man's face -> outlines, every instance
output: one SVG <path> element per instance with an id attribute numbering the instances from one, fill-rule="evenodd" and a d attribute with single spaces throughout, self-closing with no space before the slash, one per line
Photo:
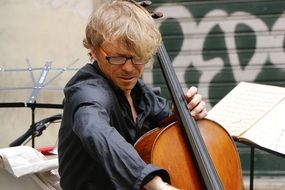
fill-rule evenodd
<path id="1" fill-rule="evenodd" d="M 130 93 L 136 84 L 138 80 L 141 76 L 144 70 L 144 64 L 138 65 L 133 63 L 131 59 L 127 59 L 125 63 L 120 65 L 116 65 L 110 64 L 108 60 L 107 61 L 106 56 L 116 56 L 131 57 L 135 57 L 135 55 L 134 54 L 130 52 L 120 44 L 118 42 L 114 42 L 110 43 L 104 42 L 101 46 L 101 47 L 97 49 L 92 52 L 93 57 L 97 61 L 100 68 L 105 75 L 118 87 L 126 94 Z"/>

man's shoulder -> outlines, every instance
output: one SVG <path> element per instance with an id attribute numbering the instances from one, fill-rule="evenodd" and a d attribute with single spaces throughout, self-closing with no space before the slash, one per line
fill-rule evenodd
<path id="1" fill-rule="evenodd" d="M 113 93 L 111 87 L 106 79 L 101 75 L 96 70 L 91 64 L 87 64 L 79 70 L 67 84 L 64 89 L 64 91 L 66 102 L 70 102 L 74 104 L 88 103 L 93 102 L 97 102 L 104 105 L 105 104 L 109 104 L 112 97 L 113 97 Z"/>
<path id="2" fill-rule="evenodd" d="M 91 64 L 86 64 L 86 65 L 79 69 L 74 75 L 68 82 L 65 87 L 66 88 L 73 86 L 89 83 L 87 82 L 91 80 L 97 81 L 95 80 L 100 80 L 104 79 L 104 77 L 100 75 L 99 71 Z"/>

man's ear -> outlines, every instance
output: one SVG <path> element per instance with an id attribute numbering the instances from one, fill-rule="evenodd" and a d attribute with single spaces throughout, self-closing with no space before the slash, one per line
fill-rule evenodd
<path id="1" fill-rule="evenodd" d="M 89 53 L 91 57 L 92 60 L 97 60 L 97 57 L 95 52 L 96 52 L 93 48 Z"/>

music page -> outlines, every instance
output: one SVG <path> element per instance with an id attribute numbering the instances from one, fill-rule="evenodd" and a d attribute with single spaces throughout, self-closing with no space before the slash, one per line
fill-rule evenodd
<path id="1" fill-rule="evenodd" d="M 281 153 L 285 155 L 285 97 L 282 101 L 263 117 L 253 125 L 255 126 L 251 128 L 241 137 L 248 139 L 252 141 L 256 144 L 271 150 Z"/>
<path id="2" fill-rule="evenodd" d="M 277 105 L 285 96 L 285 88 L 278 87 L 274 86 L 265 85 L 243 82 L 241 82 L 229 93 L 208 112 L 207 118 L 213 120 L 217 122 L 221 125 L 229 132 L 231 136 L 237 137 L 243 134 L 251 127 L 261 118 L 265 115 Z"/>

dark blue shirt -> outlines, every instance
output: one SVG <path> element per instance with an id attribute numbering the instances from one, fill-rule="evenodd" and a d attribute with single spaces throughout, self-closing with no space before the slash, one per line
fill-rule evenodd
<path id="1" fill-rule="evenodd" d="M 166 171 L 151 164 L 146 164 L 137 153 L 133 146 L 137 139 L 144 133 L 157 126 L 157 123 L 171 114 L 171 110 L 168 103 L 165 99 L 154 94 L 153 91 L 140 81 L 136 85 L 131 94 L 138 114 L 137 121 L 134 123 L 130 106 L 122 91 L 113 85 L 104 75 L 100 70 L 96 62 L 93 64 L 88 64 L 81 68 L 67 84 L 64 90 L 65 96 L 65 102 L 62 122 L 59 133 L 59 165 L 60 181 L 61 185 L 64 190 L 76 189 L 89 190 L 106 190 L 117 189 L 122 190 L 135 189 L 139 189 L 155 175 L 160 175 L 164 180 L 168 181 L 169 177 Z"/>

